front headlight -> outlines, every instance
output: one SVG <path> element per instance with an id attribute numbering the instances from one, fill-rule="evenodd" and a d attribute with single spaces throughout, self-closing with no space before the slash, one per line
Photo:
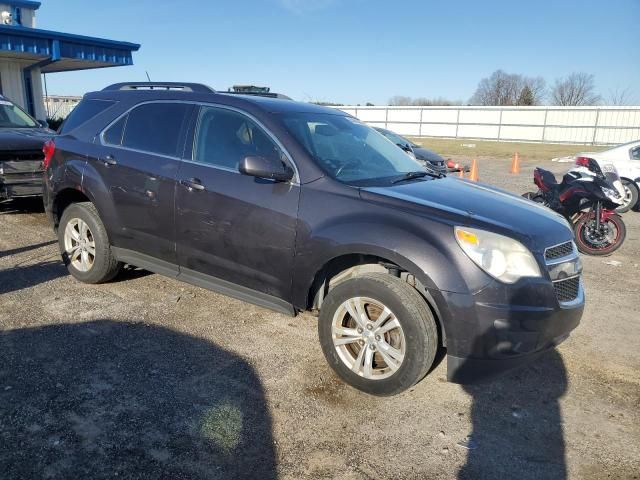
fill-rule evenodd
<path id="1" fill-rule="evenodd" d="M 462 249 L 470 259 L 486 272 L 495 278 L 506 283 L 514 283 L 522 277 L 541 277 L 540 267 L 529 250 L 519 242 L 511 238 L 490 232 L 466 227 L 455 227 L 455 238 Z"/>
<path id="2" fill-rule="evenodd" d="M 605 195 L 606 196 L 611 199 L 616 200 L 620 199 L 622 198 L 619 192 L 616 190 L 605 187 L 601 187 L 602 190 Z"/>

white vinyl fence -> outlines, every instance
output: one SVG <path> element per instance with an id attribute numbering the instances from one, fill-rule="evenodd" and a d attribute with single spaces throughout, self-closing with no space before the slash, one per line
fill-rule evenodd
<path id="1" fill-rule="evenodd" d="M 65 119 L 80 101 L 83 97 L 75 96 L 58 96 L 50 95 L 43 98 L 46 113 L 48 118 L 56 119 L 59 118 Z"/>
<path id="2" fill-rule="evenodd" d="M 618 144 L 640 139 L 640 106 L 632 107 L 603 106 L 599 107 L 487 107 L 465 106 L 446 107 L 354 106 L 336 107 L 373 126 L 386 128 L 402 135 L 485 140 L 588 144 Z"/>

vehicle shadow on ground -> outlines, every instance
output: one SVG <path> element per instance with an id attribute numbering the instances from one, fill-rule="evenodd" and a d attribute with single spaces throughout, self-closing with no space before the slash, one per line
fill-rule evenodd
<path id="1" fill-rule="evenodd" d="M 241 358 L 209 342 L 158 326 L 102 320 L 88 323 L 57 325 L 0 332 L 0 470 L 6 478 L 193 478 L 276 478 L 276 472 L 271 420 L 261 382 L 251 366 Z"/>
<path id="2" fill-rule="evenodd" d="M 567 478 L 562 419 L 559 400 L 567 389 L 566 371 L 560 354 L 554 349 L 535 360 L 530 366 L 511 372 L 487 383 L 464 386 L 465 391 L 472 396 L 471 418 L 473 426 L 466 465 L 459 471 L 458 478 L 462 480 L 507 478 L 560 480 Z"/>
<path id="3" fill-rule="evenodd" d="M 0 259 L 7 256 L 19 254 L 45 247 L 53 245 L 58 242 L 54 240 L 50 240 L 52 241 L 47 241 L 39 243 L 17 248 L 8 250 L 0 250 Z"/>
<path id="4" fill-rule="evenodd" d="M 66 275 L 68 272 L 61 260 L 50 260 L 33 264 L 21 265 L 6 269 L 0 269 L 0 295 L 23 289 L 32 287 Z"/>
<path id="5" fill-rule="evenodd" d="M 111 281 L 119 283 L 146 277 L 146 276 L 153 275 L 153 272 L 148 271 L 134 266 L 129 265 L 125 265 L 115 278 Z"/>
<path id="6" fill-rule="evenodd" d="M 5 214 L 36 213 L 44 213 L 44 206 L 42 197 L 26 197 L 24 198 L 18 198 L 10 200 L 0 201 L 0 215 Z"/>

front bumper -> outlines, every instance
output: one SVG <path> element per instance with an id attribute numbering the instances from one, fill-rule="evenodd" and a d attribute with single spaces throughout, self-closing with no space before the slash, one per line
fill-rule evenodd
<path id="1" fill-rule="evenodd" d="M 19 197 L 36 196 L 42 195 L 43 183 L 43 169 L 41 160 L 28 160 L 0 160 L 0 199 L 7 199 Z"/>
<path id="2" fill-rule="evenodd" d="M 507 286 L 496 281 L 475 295 L 440 292 L 445 312 L 441 312 L 447 340 L 447 374 L 449 381 L 457 383 L 474 383 L 491 378 L 503 372 L 530 362 L 542 353 L 554 347 L 566 339 L 571 331 L 579 324 L 584 309 L 584 292 L 581 280 L 576 298 L 569 302 L 559 302 L 553 284 L 547 279 L 526 279 L 512 286 Z"/>
<path id="3" fill-rule="evenodd" d="M 36 180 L 9 183 L 5 183 L 0 180 L 0 200 L 23 197 L 40 196 L 42 195 L 42 179 Z"/>

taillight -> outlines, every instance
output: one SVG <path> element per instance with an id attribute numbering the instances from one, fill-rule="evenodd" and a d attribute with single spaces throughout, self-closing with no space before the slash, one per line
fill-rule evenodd
<path id="1" fill-rule="evenodd" d="M 44 168 L 47 169 L 52 158 L 55 152 L 55 144 L 53 140 L 49 140 L 44 143 L 42 150 L 44 154 L 44 158 L 43 163 Z"/>
<path id="2" fill-rule="evenodd" d="M 588 169 L 590 160 L 588 157 L 584 157 L 580 156 L 582 157 L 576 157 L 575 164 L 579 166 L 586 167 L 587 167 Z"/>

